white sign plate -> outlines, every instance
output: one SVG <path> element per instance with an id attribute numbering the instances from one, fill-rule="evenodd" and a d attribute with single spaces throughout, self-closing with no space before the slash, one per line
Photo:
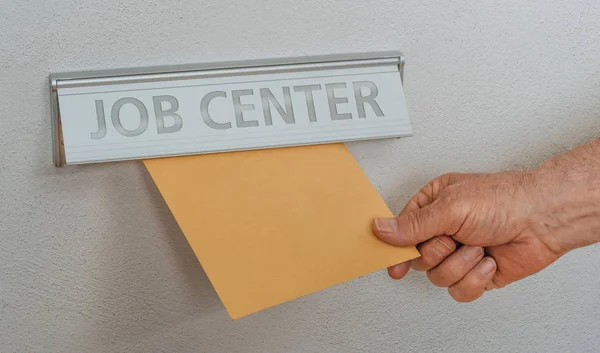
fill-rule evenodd
<path id="1" fill-rule="evenodd" d="M 213 64 L 198 69 L 182 66 L 178 68 L 138 69 L 139 74 L 123 71 L 51 75 L 51 88 L 53 97 L 55 140 L 55 164 L 65 165 L 256 149 L 409 136 L 412 132 L 402 85 L 402 55 L 384 54 L 332 56 L 319 59 L 289 60 L 283 63 L 257 62 L 238 66 Z"/>

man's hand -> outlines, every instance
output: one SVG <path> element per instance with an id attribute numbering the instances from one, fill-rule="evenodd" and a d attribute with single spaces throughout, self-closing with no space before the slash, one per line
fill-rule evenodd
<path id="1" fill-rule="evenodd" d="M 600 139 L 552 159 L 537 169 L 486 174 L 446 174 L 431 181 L 410 200 L 397 218 L 374 220 L 373 230 L 380 239 L 396 246 L 417 245 L 422 256 L 409 262 L 396 265 L 387 270 L 394 279 L 402 279 L 411 267 L 418 271 L 427 271 L 428 278 L 434 285 L 447 288 L 450 295 L 457 301 L 466 302 L 479 298 L 485 291 L 502 287 L 536 273 L 548 266 L 568 251 L 600 241 Z"/>

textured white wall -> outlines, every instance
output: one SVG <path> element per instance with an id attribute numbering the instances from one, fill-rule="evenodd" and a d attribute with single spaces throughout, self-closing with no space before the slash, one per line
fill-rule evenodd
<path id="1" fill-rule="evenodd" d="M 301 1 L 261 0 L 167 1 L 0 0 L 0 236 L 0 352 L 424 352 L 444 350 L 451 352 L 597 352 L 600 341 L 600 246 L 575 251 L 542 273 L 470 304 L 455 304 L 444 291 L 428 284 L 424 275 L 412 274 L 403 282 L 393 282 L 380 272 L 234 322 L 230 321 L 206 277 L 142 165 L 138 162 L 56 169 L 52 166 L 47 76 L 50 72 L 287 56 L 398 49 L 407 54 L 406 89 L 416 136 L 408 139 L 351 144 L 351 150 L 393 210 L 398 212 L 410 195 L 433 176 L 446 171 L 494 171 L 512 167 L 533 166 L 554 153 L 600 135 L 600 2 L 594 0 L 456 1 L 381 0 L 375 1 L 309 0 Z"/>

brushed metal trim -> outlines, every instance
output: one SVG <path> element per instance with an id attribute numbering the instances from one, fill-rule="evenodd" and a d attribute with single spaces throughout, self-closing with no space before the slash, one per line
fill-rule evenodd
<path id="1" fill-rule="evenodd" d="M 399 65 L 401 61 L 397 58 L 388 58 L 386 59 L 376 59 L 352 61 L 316 63 L 274 65 L 254 67 L 196 70 L 180 72 L 160 72 L 137 75 L 127 75 L 87 78 L 83 78 L 64 80 L 58 79 L 58 88 L 73 88 L 90 86 L 154 82 L 197 79 L 202 78 L 224 77 L 254 75 L 280 73 L 310 71 L 363 67 L 378 66 L 389 64 Z"/>
<path id="2" fill-rule="evenodd" d="M 53 157 L 53 162 L 56 167 L 60 167 L 65 163 L 62 157 L 64 154 L 64 147 L 61 142 L 62 142 L 62 130 L 60 127 L 60 120 L 59 105 L 57 87 L 57 81 L 51 77 L 49 82 L 50 96 L 51 118 L 51 131 L 52 135 Z"/>
<path id="3" fill-rule="evenodd" d="M 179 80 L 240 75 L 248 75 L 268 73 L 278 73 L 345 68 L 376 66 L 393 64 L 397 64 L 402 84 L 404 79 L 405 56 L 398 51 L 337 54 L 297 57 L 288 57 L 239 61 L 216 62 L 131 68 L 53 73 L 49 75 L 49 81 L 53 154 L 53 162 L 56 167 L 65 166 L 64 152 L 58 95 L 58 89 L 63 88 L 82 87 L 96 85 L 104 85 Z"/>

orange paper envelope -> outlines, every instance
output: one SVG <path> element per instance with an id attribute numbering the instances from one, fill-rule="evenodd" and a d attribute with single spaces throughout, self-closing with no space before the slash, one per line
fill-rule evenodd
<path id="1" fill-rule="evenodd" d="M 145 160 L 146 166 L 231 317 L 235 319 L 326 288 L 419 256 L 415 247 L 399 248 L 388 245 L 376 238 L 371 231 L 372 220 L 377 217 L 389 217 L 393 215 L 343 143 L 323 145 L 201 155 Z"/>

